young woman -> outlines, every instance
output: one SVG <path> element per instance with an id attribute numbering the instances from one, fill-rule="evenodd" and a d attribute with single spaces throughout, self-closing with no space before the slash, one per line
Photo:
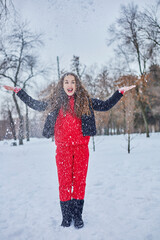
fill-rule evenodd
<path id="1" fill-rule="evenodd" d="M 56 160 L 58 175 L 60 204 L 63 218 L 62 221 L 61 226 L 66 227 L 70 227 L 73 218 L 75 228 L 79 228 L 83 227 L 84 223 L 82 219 L 82 213 L 83 209 L 85 192 L 87 171 L 88 167 L 89 154 L 88 143 L 89 145 L 90 136 L 94 136 L 96 133 L 96 129 L 94 111 L 106 111 L 112 108 L 121 98 L 125 92 L 135 87 L 135 85 L 128 87 L 123 87 L 118 90 L 108 99 L 104 101 L 97 99 L 91 98 L 79 79 L 74 73 L 66 73 L 61 78 L 50 96 L 44 101 L 38 101 L 31 98 L 23 89 L 4 86 L 4 88 L 16 92 L 18 97 L 26 104 L 33 109 L 40 111 L 46 111 L 48 114 L 43 131 L 43 136 L 49 138 L 54 135 L 55 136 L 56 152 Z"/>

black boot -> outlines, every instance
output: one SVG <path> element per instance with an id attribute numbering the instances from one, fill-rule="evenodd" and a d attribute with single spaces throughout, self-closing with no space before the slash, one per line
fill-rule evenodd
<path id="1" fill-rule="evenodd" d="M 69 227 L 71 225 L 72 219 L 72 201 L 70 200 L 68 201 L 60 201 L 60 203 L 62 214 L 63 219 L 62 220 L 61 226 L 65 227 Z"/>
<path id="2" fill-rule="evenodd" d="M 72 199 L 72 205 L 73 203 L 72 207 L 72 211 L 74 223 L 74 226 L 77 228 L 82 228 L 84 225 L 84 223 L 82 219 L 82 214 L 84 202 L 84 200 Z"/>

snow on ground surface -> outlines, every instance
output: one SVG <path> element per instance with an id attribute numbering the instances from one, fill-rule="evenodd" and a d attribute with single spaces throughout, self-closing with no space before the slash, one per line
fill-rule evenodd
<path id="1" fill-rule="evenodd" d="M 30 143 L 25 142 L 24 146 L 10 147 L 10 141 L 4 141 L 0 142 L 0 240 L 82 240 L 160 240 L 160 133 L 153 133 L 150 138 L 146 138 L 145 135 L 131 135 L 134 137 L 131 143 L 133 148 L 130 155 L 127 152 L 127 143 L 123 135 L 115 136 L 100 136 L 95 137 L 96 145 L 96 152 L 92 151 L 92 138 L 90 141 L 90 158 L 83 216 L 85 227 L 79 230 L 75 229 L 73 225 L 68 228 L 61 227 L 61 216 L 58 191 L 58 184 L 55 157 L 55 144 L 49 139 L 31 139 Z"/>

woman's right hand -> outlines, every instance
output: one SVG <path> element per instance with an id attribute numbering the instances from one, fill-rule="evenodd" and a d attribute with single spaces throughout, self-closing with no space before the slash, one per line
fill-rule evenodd
<path id="1" fill-rule="evenodd" d="M 12 91 L 14 91 L 14 87 L 12 87 L 4 85 L 3 87 L 7 90 Z"/>

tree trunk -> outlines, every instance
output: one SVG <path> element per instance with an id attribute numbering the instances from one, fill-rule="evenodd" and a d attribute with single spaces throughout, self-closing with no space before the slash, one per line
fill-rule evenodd
<path id="1" fill-rule="evenodd" d="M 120 128 L 117 124 L 117 135 L 120 135 Z"/>
<path id="2" fill-rule="evenodd" d="M 108 135 L 108 128 L 106 126 L 104 129 L 104 135 Z"/>
<path id="3" fill-rule="evenodd" d="M 123 106 L 123 122 L 124 128 L 123 126 L 124 130 L 124 136 L 126 133 L 126 109 L 125 104 L 126 103 L 122 102 Z"/>
<path id="4" fill-rule="evenodd" d="M 142 114 L 145 126 L 146 132 L 146 137 L 150 137 L 149 134 L 149 129 L 146 115 L 144 108 L 143 103 L 139 100 L 140 107 Z"/>
<path id="5" fill-rule="evenodd" d="M 116 133 L 115 125 L 113 123 L 113 135 L 117 134 Z"/>
<path id="6" fill-rule="evenodd" d="M 30 133 L 29 128 L 29 122 L 28 111 L 28 107 L 26 104 L 26 137 L 27 141 L 30 141 L 30 136 L 29 138 Z"/>
<path id="7" fill-rule="evenodd" d="M 11 111 L 9 110 L 8 109 L 8 114 L 10 123 L 11 131 L 12 131 L 13 139 L 16 141 L 17 140 L 16 135 L 15 126 L 14 122 Z"/>
<path id="8" fill-rule="evenodd" d="M 94 136 L 92 137 L 93 143 L 93 151 L 95 151 L 95 145 Z"/>
<path id="9" fill-rule="evenodd" d="M 128 131 L 128 153 L 130 153 L 130 133 Z"/>
<path id="10" fill-rule="evenodd" d="M 138 98 L 138 101 L 142 114 L 145 126 L 146 132 L 146 137 L 149 137 L 149 129 L 146 115 L 143 103 L 140 98 L 139 100 Z M 138 87 L 136 87 L 137 97 L 139 95 L 138 91 Z"/>
<path id="11" fill-rule="evenodd" d="M 112 108 L 110 111 L 110 120 L 109 118 L 110 124 L 110 135 L 114 135 L 112 134 L 113 124 L 113 119 Z"/>
<path id="12" fill-rule="evenodd" d="M 57 67 L 58 77 L 58 81 L 60 78 L 60 70 L 59 61 L 59 57 L 57 55 Z"/>
<path id="13" fill-rule="evenodd" d="M 23 130 L 24 125 L 24 121 L 23 116 L 20 116 L 19 121 L 19 135 L 18 133 L 19 141 L 19 145 L 23 145 L 23 141 L 24 135 L 23 136 L 24 132 L 24 128 Z"/>
<path id="14" fill-rule="evenodd" d="M 109 135 L 109 125 L 108 125 L 106 133 L 106 135 Z"/>
<path id="15" fill-rule="evenodd" d="M 23 137 L 24 131 L 24 124 L 23 115 L 22 117 L 21 112 L 16 98 L 15 93 L 14 91 L 13 93 L 13 98 L 16 108 L 19 118 L 19 132 L 18 136 L 19 140 L 19 145 L 23 145 L 23 139 L 24 135 Z"/>

